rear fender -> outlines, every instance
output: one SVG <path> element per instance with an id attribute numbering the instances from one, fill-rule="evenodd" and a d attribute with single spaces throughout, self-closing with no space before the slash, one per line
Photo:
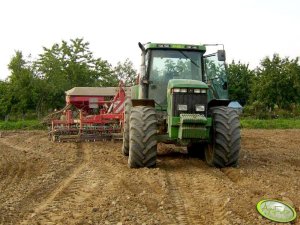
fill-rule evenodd
<path id="1" fill-rule="evenodd" d="M 215 99 L 211 100 L 208 104 L 208 109 L 212 108 L 210 107 L 221 106 L 228 106 L 228 105 L 230 101 L 231 100 L 225 99 Z"/>

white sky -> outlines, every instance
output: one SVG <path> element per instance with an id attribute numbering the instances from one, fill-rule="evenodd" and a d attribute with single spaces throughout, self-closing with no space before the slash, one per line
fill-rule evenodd
<path id="1" fill-rule="evenodd" d="M 84 1 L 76 0 L 2 0 L 0 6 L 0 79 L 5 79 L 9 74 L 7 65 L 16 50 L 21 50 L 26 58 L 30 53 L 35 60 L 42 51 L 42 46 L 50 47 L 55 43 L 61 43 L 61 40 L 67 40 L 81 38 L 90 43 L 90 49 L 95 56 L 107 60 L 113 65 L 128 58 L 133 62 L 137 69 L 139 69 L 140 59 L 140 50 L 137 43 L 155 42 L 196 44 L 203 43 L 224 43 L 229 63 L 233 59 L 245 63 L 249 63 L 252 68 L 258 66 L 261 59 L 274 53 L 279 53 L 282 57 L 287 56 L 294 58 L 300 55 L 300 0 L 294 0 L 154 0 L 88 0 Z"/>

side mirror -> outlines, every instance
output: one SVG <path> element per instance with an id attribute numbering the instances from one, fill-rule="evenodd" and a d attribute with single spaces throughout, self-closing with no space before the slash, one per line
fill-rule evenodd
<path id="1" fill-rule="evenodd" d="M 225 61 L 226 59 L 226 55 L 225 50 L 219 50 L 217 51 L 218 61 Z"/>
<path id="2" fill-rule="evenodd" d="M 143 53 L 147 52 L 146 51 L 145 47 L 139 42 L 138 43 L 138 44 Z"/>

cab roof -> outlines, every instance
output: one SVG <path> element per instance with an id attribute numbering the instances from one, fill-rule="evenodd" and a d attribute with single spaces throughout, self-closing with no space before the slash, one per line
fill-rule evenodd
<path id="1" fill-rule="evenodd" d="M 197 45 L 185 44 L 181 44 L 163 43 L 148 43 L 144 45 L 145 49 L 173 49 L 190 50 L 195 50 L 206 51 L 206 47 L 203 45 Z"/>

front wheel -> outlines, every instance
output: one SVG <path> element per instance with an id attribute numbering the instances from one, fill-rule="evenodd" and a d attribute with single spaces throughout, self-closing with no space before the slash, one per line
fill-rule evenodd
<path id="1" fill-rule="evenodd" d="M 222 167 L 234 166 L 238 165 L 239 154 L 241 146 L 240 126 L 239 117 L 234 109 L 226 107 L 215 107 L 211 109 L 211 111 L 213 124 L 211 130 L 211 143 L 206 146 L 205 153 L 206 162 L 211 166 Z"/>
<path id="2" fill-rule="evenodd" d="M 156 112 L 154 108 L 145 106 L 138 106 L 131 109 L 130 121 L 129 144 L 129 151 L 128 164 L 130 168 L 147 167 L 153 167 L 156 165 L 157 145 L 156 132 L 157 134 L 157 123 Z"/>

